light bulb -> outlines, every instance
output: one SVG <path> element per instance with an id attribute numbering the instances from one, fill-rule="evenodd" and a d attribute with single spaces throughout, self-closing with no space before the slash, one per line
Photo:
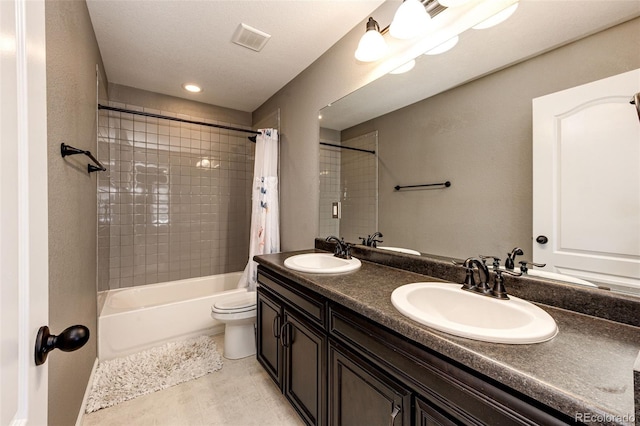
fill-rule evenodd
<path id="1" fill-rule="evenodd" d="M 192 93 L 198 93 L 202 91 L 202 89 L 198 86 L 194 84 L 188 83 L 186 83 L 181 86 L 184 88 L 184 89 Z"/>
<path id="2" fill-rule="evenodd" d="M 482 22 L 471 28 L 476 29 L 486 29 L 492 27 L 501 23 L 508 19 L 515 12 L 518 7 L 519 3 L 515 3 L 505 9 Z"/>
<path id="3" fill-rule="evenodd" d="M 419 0 L 405 0 L 400 6 L 396 12 L 389 29 L 391 36 L 400 39 L 409 39 L 415 37 L 426 29 L 431 19 L 424 6 Z"/>
<path id="4" fill-rule="evenodd" d="M 385 40 L 378 30 L 378 23 L 370 17 L 367 26 L 367 30 L 360 40 L 358 47 L 355 53 L 355 58 L 360 61 L 365 62 L 372 62 L 381 58 L 386 51 L 387 47 Z"/>

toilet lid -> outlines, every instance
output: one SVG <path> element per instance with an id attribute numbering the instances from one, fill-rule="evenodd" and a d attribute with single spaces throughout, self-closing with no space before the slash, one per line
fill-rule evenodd
<path id="1" fill-rule="evenodd" d="M 232 313 L 245 312 L 256 308 L 256 292 L 246 291 L 248 292 L 244 292 L 226 296 L 221 298 L 215 302 L 212 308 L 213 312 L 219 312 Z"/>

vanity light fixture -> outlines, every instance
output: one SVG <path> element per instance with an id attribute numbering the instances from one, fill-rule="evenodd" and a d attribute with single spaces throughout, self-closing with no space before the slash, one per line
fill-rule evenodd
<path id="1" fill-rule="evenodd" d="M 438 55 L 446 52 L 450 50 L 457 45 L 457 44 L 459 40 L 459 36 L 456 35 L 450 39 L 445 42 L 426 52 L 425 51 L 425 55 Z"/>
<path id="2" fill-rule="evenodd" d="M 192 83 L 186 83 L 182 85 L 183 89 L 189 92 L 194 93 L 198 93 L 202 92 L 202 90 L 199 86 Z"/>
<path id="3" fill-rule="evenodd" d="M 407 72 L 414 68 L 416 63 L 415 60 L 412 60 L 401 66 L 390 72 L 390 74 L 402 74 Z"/>
<path id="4" fill-rule="evenodd" d="M 461 6 L 469 2 L 471 0 L 439 0 L 440 5 L 444 6 L 445 7 L 456 7 Z"/>
<path id="5" fill-rule="evenodd" d="M 390 34 L 395 38 L 402 39 L 409 39 L 415 37 L 426 29 L 431 19 L 424 6 L 419 0 L 405 0 L 397 10 L 389 29 Z"/>
<path id="6" fill-rule="evenodd" d="M 393 51 L 383 67 L 390 66 L 384 71 L 403 69 L 397 64 L 405 64 L 422 53 L 430 55 L 440 54 L 454 47 L 458 41 L 458 35 L 470 28 L 483 29 L 499 24 L 511 16 L 518 7 L 518 0 L 405 0 L 396 12 L 392 24 L 381 31 L 377 22 L 371 16 L 366 25 L 367 30 L 360 40 L 355 55 L 356 59 L 362 62 L 374 62 L 386 55 L 388 51 Z M 384 36 L 388 31 L 394 39 L 400 39 L 396 42 L 390 41 L 389 48 Z M 445 17 L 439 20 L 439 14 L 443 12 Z M 416 39 L 406 42 L 402 39 Z"/>
<path id="7" fill-rule="evenodd" d="M 518 8 L 519 2 L 517 2 L 500 12 L 480 23 L 472 27 L 474 29 L 486 29 L 497 25 L 503 22 L 509 18 L 516 10 Z"/>
<path id="8" fill-rule="evenodd" d="M 370 17 L 366 25 L 366 31 L 360 40 L 358 47 L 355 53 L 355 58 L 362 62 L 372 62 L 381 58 L 387 50 L 387 45 L 380 31 L 378 23 L 371 17 Z"/>

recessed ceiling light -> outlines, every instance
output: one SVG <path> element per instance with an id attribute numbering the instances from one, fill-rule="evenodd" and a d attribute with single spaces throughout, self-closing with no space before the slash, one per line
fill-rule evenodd
<path id="1" fill-rule="evenodd" d="M 202 92 L 202 89 L 198 86 L 194 84 L 188 83 L 186 83 L 182 85 L 183 89 L 184 89 L 189 92 L 194 93 L 198 93 Z"/>

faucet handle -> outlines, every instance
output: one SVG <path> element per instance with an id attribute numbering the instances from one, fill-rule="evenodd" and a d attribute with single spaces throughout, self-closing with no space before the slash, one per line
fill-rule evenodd
<path id="1" fill-rule="evenodd" d="M 463 267 L 466 271 L 466 275 L 464 283 L 462 288 L 468 290 L 475 288 L 476 286 L 474 275 L 474 267 L 470 262 L 470 258 L 461 263 L 455 260 L 451 260 L 454 265 Z"/>
<path id="2" fill-rule="evenodd" d="M 496 256 L 480 255 L 480 259 L 486 264 L 486 260 L 488 259 L 492 259 L 492 264 L 493 270 L 497 270 L 500 268 L 500 264 L 501 258 L 500 258 Z"/>
<path id="3" fill-rule="evenodd" d="M 509 300 L 506 289 L 503 284 L 504 280 L 502 274 L 505 273 L 509 275 L 516 276 L 521 276 L 523 273 L 518 273 L 507 270 L 501 270 L 499 269 L 495 271 L 496 275 L 495 282 L 490 294 L 493 297 L 504 300 Z"/>
<path id="4" fill-rule="evenodd" d="M 539 267 L 544 267 L 547 265 L 528 261 L 524 260 L 519 262 L 520 266 L 520 270 L 522 274 L 527 274 L 528 268 L 529 270 L 528 266 Z"/>

